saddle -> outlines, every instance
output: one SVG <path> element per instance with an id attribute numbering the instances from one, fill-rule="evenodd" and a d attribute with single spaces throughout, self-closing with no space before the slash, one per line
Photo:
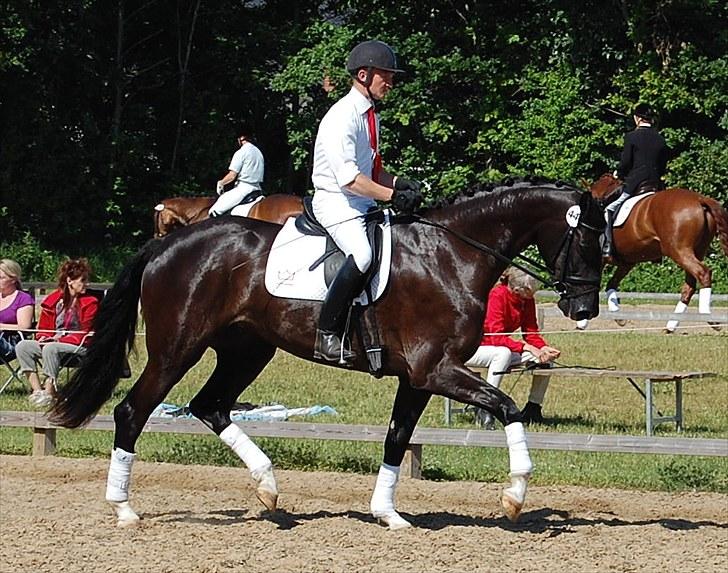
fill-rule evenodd
<path id="1" fill-rule="evenodd" d="M 312 197 L 306 196 L 303 201 L 303 211 L 295 220 L 295 225 L 300 234 L 326 237 L 326 247 L 324 253 L 309 266 L 311 272 L 323 263 L 325 285 L 329 287 L 345 260 L 345 256 L 325 229 L 315 217 L 312 206 Z M 365 313 L 367 307 L 354 303 L 351 309 L 351 324 L 356 327 L 356 331 L 366 352 L 370 374 L 377 378 L 382 377 L 382 349 L 376 317 L 373 312 Z M 383 233 L 380 225 L 385 219 L 383 211 L 374 208 L 365 217 L 365 229 L 372 252 L 372 261 L 366 274 L 364 290 L 369 301 L 374 301 L 371 281 L 380 265 L 383 243 Z"/>
<path id="2" fill-rule="evenodd" d="M 312 197 L 308 196 L 303 198 L 303 212 L 295 218 L 295 226 L 301 234 L 315 236 L 326 236 L 326 248 L 324 254 L 309 267 L 310 272 L 323 263 L 325 282 L 328 288 L 345 260 L 345 256 L 325 229 L 315 217 L 312 206 Z M 365 216 L 365 227 L 367 236 L 372 252 L 372 262 L 366 274 L 365 287 L 369 300 L 373 300 L 370 290 L 370 282 L 379 266 L 381 260 L 383 237 L 380 225 L 384 220 L 384 213 L 380 210 L 373 210 Z"/>

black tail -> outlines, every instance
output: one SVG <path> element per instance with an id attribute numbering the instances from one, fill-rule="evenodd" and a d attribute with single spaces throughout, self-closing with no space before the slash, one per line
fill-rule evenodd
<path id="1" fill-rule="evenodd" d="M 102 300 L 93 327 L 94 333 L 86 354 L 66 385 L 61 387 L 49 415 L 50 421 L 63 427 L 76 428 L 88 422 L 111 396 L 123 370 L 125 359 L 134 341 L 143 271 L 161 243 L 158 239 L 148 242 L 122 270 L 113 287 Z"/>

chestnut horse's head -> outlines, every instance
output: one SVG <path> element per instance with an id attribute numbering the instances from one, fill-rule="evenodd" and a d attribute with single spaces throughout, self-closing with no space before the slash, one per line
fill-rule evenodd
<path id="1" fill-rule="evenodd" d="M 623 182 L 611 173 L 605 173 L 589 186 L 589 190 L 593 198 L 597 200 L 602 204 L 606 203 L 610 196 L 619 188 L 622 183 Z"/>

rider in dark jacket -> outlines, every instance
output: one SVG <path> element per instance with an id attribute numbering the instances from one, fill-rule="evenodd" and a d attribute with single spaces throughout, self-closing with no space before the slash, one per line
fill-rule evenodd
<path id="1" fill-rule="evenodd" d="M 605 239 L 603 250 L 604 256 L 611 256 L 613 248 L 612 227 L 614 219 L 619 208 L 627 199 L 634 195 L 641 186 L 647 183 L 656 189 L 663 188 L 661 180 L 666 168 L 668 148 L 663 137 L 653 125 L 653 112 L 647 104 L 638 104 L 633 113 L 633 119 L 637 128 L 625 135 L 623 148 L 619 166 L 616 171 L 615 175 L 624 181 L 621 191 L 621 195 L 607 207 L 608 223 L 605 232 Z"/>

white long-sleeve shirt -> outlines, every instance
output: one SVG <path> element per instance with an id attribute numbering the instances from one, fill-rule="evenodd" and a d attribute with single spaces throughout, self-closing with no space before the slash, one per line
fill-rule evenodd
<path id="1" fill-rule="evenodd" d="M 361 93 L 352 87 L 349 93 L 332 106 L 321 121 L 315 142 L 312 181 L 316 191 L 339 193 L 358 198 L 372 204 L 374 199 L 354 195 L 344 187 L 349 184 L 361 173 L 371 178 L 374 161 L 374 152 L 371 146 L 367 118 L 367 113 L 373 104 Z M 377 142 L 379 139 L 379 121 L 377 116 L 376 122 Z"/>

